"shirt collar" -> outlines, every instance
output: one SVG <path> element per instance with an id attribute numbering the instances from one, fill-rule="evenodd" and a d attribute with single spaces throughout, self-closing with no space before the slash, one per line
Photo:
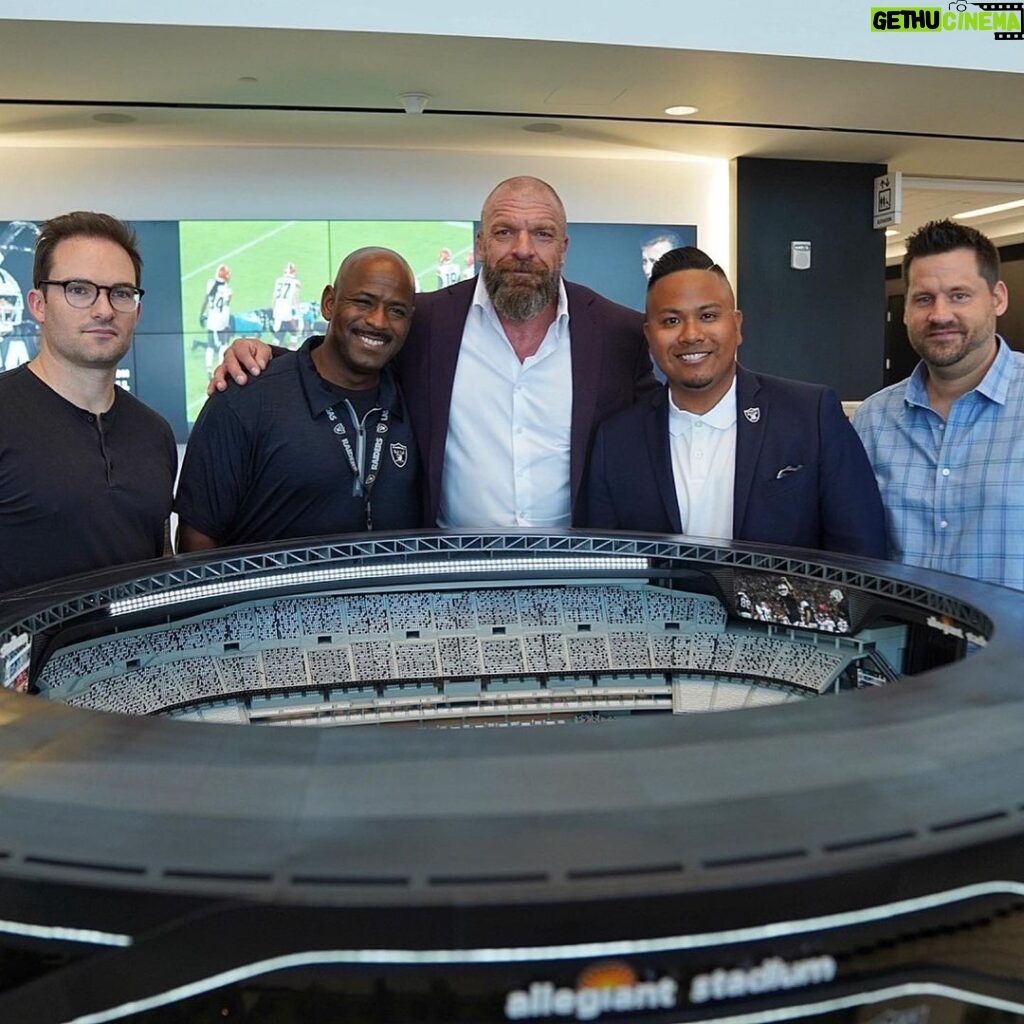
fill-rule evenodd
<path id="1" fill-rule="evenodd" d="M 730 430 L 737 422 L 736 401 L 736 381 L 735 376 L 729 389 L 714 407 L 705 414 L 699 415 L 677 408 L 672 400 L 670 391 L 668 395 L 669 409 L 669 425 L 670 433 L 677 435 L 692 427 L 696 421 L 700 421 L 706 425 L 719 430 Z"/>
<path id="2" fill-rule="evenodd" d="M 318 346 L 324 342 L 324 336 L 312 336 L 305 341 L 299 350 L 295 353 L 300 381 L 309 407 L 311 418 L 315 418 L 345 399 L 338 388 L 323 379 L 316 370 L 311 353 Z M 396 383 L 389 365 L 382 369 L 380 380 L 379 403 L 380 407 L 390 409 L 393 414 L 401 418 L 404 414 Z"/>
<path id="3" fill-rule="evenodd" d="M 1008 400 L 1014 364 L 1010 348 L 1000 336 L 996 335 L 998 347 L 995 360 L 976 389 L 980 393 L 991 400 L 1001 405 L 1005 405 Z"/>
<path id="4" fill-rule="evenodd" d="M 1009 347 L 1001 336 L 996 335 L 997 347 L 996 357 L 983 378 L 973 390 L 997 404 L 1004 405 L 1008 399 L 1013 371 L 1013 358 Z M 906 404 L 931 408 L 927 390 L 927 370 L 923 359 L 917 365 L 908 381 L 905 397 Z"/>
<path id="5" fill-rule="evenodd" d="M 478 316 L 488 319 L 503 335 L 504 332 L 481 273 L 477 276 L 471 308 L 479 310 Z M 558 300 L 556 309 L 555 324 L 558 331 L 564 331 L 569 321 L 569 313 L 567 295 L 564 282 L 560 275 L 558 289 Z"/>

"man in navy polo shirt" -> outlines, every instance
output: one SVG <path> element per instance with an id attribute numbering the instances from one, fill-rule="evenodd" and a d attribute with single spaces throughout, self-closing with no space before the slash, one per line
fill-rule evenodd
<path id="1" fill-rule="evenodd" d="M 179 516 L 178 549 L 183 552 L 244 543 L 340 533 L 415 528 L 421 523 L 417 448 L 402 396 L 387 365 L 403 346 L 413 313 L 414 276 L 404 258 L 382 248 L 364 248 L 350 254 L 341 264 L 334 284 L 325 287 L 320 304 L 328 323 L 325 337 L 310 337 L 298 352 L 282 354 L 251 386 L 214 394 L 200 414 L 188 444 L 175 506 Z"/>

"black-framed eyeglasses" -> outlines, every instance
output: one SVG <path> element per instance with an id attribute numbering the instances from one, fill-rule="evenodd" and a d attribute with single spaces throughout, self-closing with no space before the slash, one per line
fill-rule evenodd
<path id="1" fill-rule="evenodd" d="M 53 285 L 62 287 L 66 301 L 72 307 L 82 309 L 89 308 L 95 304 L 101 292 L 106 292 L 111 307 L 118 312 L 131 312 L 136 310 L 145 290 L 129 284 L 117 284 L 105 286 L 83 279 L 70 279 L 68 280 L 45 280 L 38 282 L 39 286 Z"/>

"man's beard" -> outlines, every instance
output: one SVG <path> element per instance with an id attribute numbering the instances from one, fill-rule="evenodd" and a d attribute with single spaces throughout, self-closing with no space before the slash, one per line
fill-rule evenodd
<path id="1" fill-rule="evenodd" d="M 502 318 L 514 323 L 519 323 L 531 320 L 558 297 L 560 274 L 558 269 L 554 270 L 528 262 L 515 261 L 496 266 L 485 264 L 483 271 L 484 282 L 495 309 Z M 531 274 L 531 280 L 527 282 L 518 279 L 519 274 Z"/>
<path id="2" fill-rule="evenodd" d="M 927 329 L 910 337 L 910 344 L 916 354 L 931 366 L 939 368 L 954 366 L 978 349 L 988 345 L 994 339 L 996 327 L 995 318 L 980 325 L 976 324 L 965 330 L 959 325 L 955 326 L 962 332 L 959 341 L 936 342 L 930 338 Z"/>

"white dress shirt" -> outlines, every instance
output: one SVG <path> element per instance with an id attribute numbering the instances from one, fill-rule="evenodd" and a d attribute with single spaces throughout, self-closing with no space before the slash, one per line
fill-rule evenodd
<path id="1" fill-rule="evenodd" d="M 465 325 L 454 380 L 446 442 L 438 525 L 443 528 L 470 528 L 530 526 L 556 528 L 570 525 L 570 451 L 572 384 L 568 305 L 564 286 L 560 281 L 556 316 L 536 353 L 521 363 L 503 329 L 480 276 Z"/>
<path id="2" fill-rule="evenodd" d="M 703 415 L 696 415 L 677 408 L 669 395 L 669 427 L 673 474 L 683 533 L 693 536 L 724 539 L 732 539 L 733 522 L 736 434 L 736 383 L 734 378 L 731 388 L 710 411 Z"/>

